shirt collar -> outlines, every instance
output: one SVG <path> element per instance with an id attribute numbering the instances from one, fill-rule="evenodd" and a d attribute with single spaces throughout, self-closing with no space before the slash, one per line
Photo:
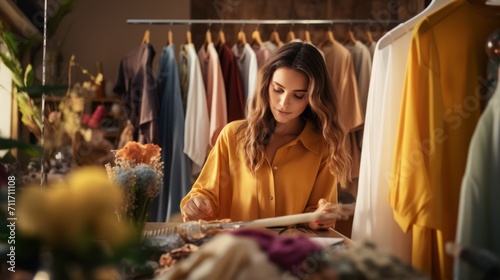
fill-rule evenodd
<path id="1" fill-rule="evenodd" d="M 321 152 L 322 147 L 322 143 L 324 143 L 324 140 L 321 133 L 316 130 L 312 124 L 308 121 L 307 120 L 305 127 L 296 139 L 296 140 L 291 143 L 295 143 L 299 141 L 303 144 L 304 147 L 314 153 L 319 155 Z"/>

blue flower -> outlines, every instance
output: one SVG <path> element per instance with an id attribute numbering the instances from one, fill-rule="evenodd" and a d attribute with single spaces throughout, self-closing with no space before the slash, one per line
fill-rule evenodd
<path id="1" fill-rule="evenodd" d="M 157 173 L 150 165 L 144 164 L 139 164 L 133 169 L 131 170 L 135 173 L 136 177 L 136 186 L 141 189 L 145 189 L 150 186 L 157 184 Z"/>
<path id="2" fill-rule="evenodd" d="M 117 184 L 123 187 L 127 187 L 133 184 L 134 176 L 134 172 L 133 174 L 132 170 L 128 170 L 120 167 L 117 167 L 115 175 L 116 173 L 115 179 Z"/>

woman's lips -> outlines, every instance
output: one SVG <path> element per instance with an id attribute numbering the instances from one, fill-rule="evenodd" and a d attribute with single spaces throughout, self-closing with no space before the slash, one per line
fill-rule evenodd
<path id="1" fill-rule="evenodd" d="M 278 110 L 279 114 L 284 115 L 288 115 L 291 113 L 287 112 L 277 109 L 277 112 Z"/>

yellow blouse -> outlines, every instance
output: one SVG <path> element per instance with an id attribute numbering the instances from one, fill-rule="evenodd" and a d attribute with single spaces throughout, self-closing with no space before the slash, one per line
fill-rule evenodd
<path id="1" fill-rule="evenodd" d="M 247 120 L 239 120 L 227 124 L 221 132 L 199 176 L 191 190 L 181 202 L 181 210 L 189 198 L 195 195 L 203 195 L 211 202 L 214 213 L 213 219 L 229 218 L 233 221 L 241 221 L 295 214 L 314 211 L 320 198 L 324 198 L 333 203 L 337 203 L 337 178 L 329 172 L 326 150 L 326 142 L 320 133 L 315 130 L 312 124 L 308 123 L 296 139 L 278 149 L 271 165 L 267 161 L 257 172 L 254 178 L 244 162 L 242 150 L 237 148 L 240 138 L 236 135 L 238 128 Z"/>

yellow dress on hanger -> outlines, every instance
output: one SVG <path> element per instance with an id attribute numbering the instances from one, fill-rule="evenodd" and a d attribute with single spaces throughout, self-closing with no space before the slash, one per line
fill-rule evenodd
<path id="1" fill-rule="evenodd" d="M 465 167 L 469 143 L 481 112 L 482 97 L 478 95 L 478 89 L 486 82 L 487 58 L 484 45 L 490 33 L 500 26 L 500 15 L 492 9 L 470 4 L 468 1 L 459 0 L 453 2 L 425 18 L 415 27 L 409 53 L 392 171 L 387 177 L 390 181 L 389 199 L 397 222 L 405 232 L 412 230 L 413 239 L 412 252 L 412 265 L 428 274 L 434 279 L 452 279 L 452 258 L 445 253 L 445 243 L 455 240 L 455 236 L 460 188 Z"/>

